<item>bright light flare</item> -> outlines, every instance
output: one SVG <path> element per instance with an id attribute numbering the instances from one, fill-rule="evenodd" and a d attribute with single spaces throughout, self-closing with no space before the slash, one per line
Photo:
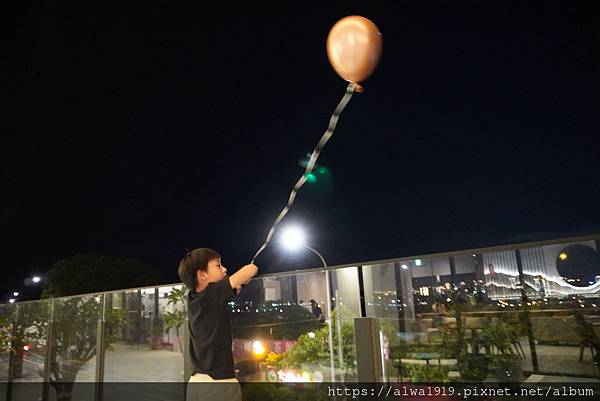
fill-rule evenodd
<path id="1" fill-rule="evenodd" d="M 303 231 L 299 227 L 295 226 L 291 226 L 284 229 L 281 235 L 281 242 L 284 247 L 285 248 L 290 251 L 296 251 L 305 245 L 305 235 Z"/>
<path id="2" fill-rule="evenodd" d="M 252 350 L 255 357 L 260 358 L 264 357 L 266 353 L 266 349 L 260 340 L 255 340 L 252 345 Z"/>

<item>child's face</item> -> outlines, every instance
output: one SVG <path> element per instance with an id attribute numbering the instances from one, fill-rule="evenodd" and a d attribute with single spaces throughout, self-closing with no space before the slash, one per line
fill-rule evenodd
<path id="1" fill-rule="evenodd" d="M 206 272 L 199 271 L 201 279 L 207 283 L 220 281 L 222 279 L 226 276 L 227 269 L 221 264 L 221 259 L 220 258 L 209 261 Z"/>

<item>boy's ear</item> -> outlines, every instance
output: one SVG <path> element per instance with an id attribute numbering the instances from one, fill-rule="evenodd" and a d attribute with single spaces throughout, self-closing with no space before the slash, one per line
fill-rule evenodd
<path id="1" fill-rule="evenodd" d="M 196 278 L 198 282 L 199 282 L 206 279 L 206 275 L 203 271 L 199 270 L 197 272 Z"/>

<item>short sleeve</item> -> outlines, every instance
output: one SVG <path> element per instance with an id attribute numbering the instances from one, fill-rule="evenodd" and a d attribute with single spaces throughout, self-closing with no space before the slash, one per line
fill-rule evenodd
<path id="1" fill-rule="evenodd" d="M 225 303 L 229 301 L 233 298 L 235 294 L 234 290 L 231 286 L 229 279 L 229 275 L 214 284 L 214 288 L 216 297 L 220 302 Z"/>

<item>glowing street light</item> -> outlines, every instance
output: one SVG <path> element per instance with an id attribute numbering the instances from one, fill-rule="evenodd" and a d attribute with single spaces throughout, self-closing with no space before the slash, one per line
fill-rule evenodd
<path id="1" fill-rule="evenodd" d="M 289 226 L 283 230 L 280 239 L 281 243 L 286 250 L 291 251 L 298 251 L 301 247 L 309 250 L 319 257 L 323 265 L 323 267 L 327 267 L 327 263 L 325 261 L 323 257 L 318 251 L 311 247 L 305 244 L 306 236 L 304 232 L 300 227 L 296 226 Z"/>
<path id="2" fill-rule="evenodd" d="M 9 303 L 13 304 L 15 301 L 15 299 L 14 298 L 10 298 L 9 301 Z"/>
<path id="3" fill-rule="evenodd" d="M 36 284 L 40 282 L 41 281 L 41 277 L 37 276 L 34 276 L 32 279 L 33 283 L 37 283 Z"/>
<path id="4" fill-rule="evenodd" d="M 296 226 L 288 226 L 282 233 L 281 238 L 281 242 L 285 249 L 289 251 L 296 251 L 305 246 L 305 234 L 302 229 Z"/>
<path id="5" fill-rule="evenodd" d="M 19 296 L 19 292 L 15 291 L 14 293 L 13 291 L 13 296 L 15 297 Z"/>

